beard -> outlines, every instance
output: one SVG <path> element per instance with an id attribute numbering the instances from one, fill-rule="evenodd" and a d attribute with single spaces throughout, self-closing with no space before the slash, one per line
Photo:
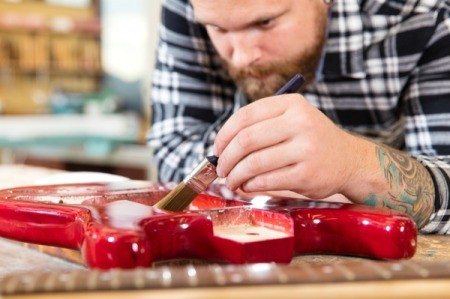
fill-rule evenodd
<path id="1" fill-rule="evenodd" d="M 276 61 L 265 65 L 251 66 L 244 68 L 236 68 L 226 61 L 224 61 L 225 65 L 230 76 L 241 91 L 246 95 L 249 100 L 254 101 L 258 99 L 274 95 L 278 90 L 296 74 L 299 73 L 303 75 L 306 85 L 314 82 L 316 72 L 322 56 L 323 47 L 325 36 L 325 32 L 326 20 L 324 26 L 316 38 L 316 43 L 299 54 L 294 58 Z"/>
<path id="2" fill-rule="evenodd" d="M 299 73 L 303 75 L 306 84 L 313 82 L 316 74 L 316 70 L 320 61 L 321 55 L 321 48 L 318 52 L 312 53 L 309 55 L 302 55 L 296 59 L 280 61 L 276 63 L 272 63 L 267 65 L 261 66 L 248 67 L 244 69 L 238 69 L 226 63 L 227 69 L 230 76 L 239 88 L 242 90 L 249 100 L 253 101 L 262 98 L 274 95 L 276 92 L 296 74 Z"/>

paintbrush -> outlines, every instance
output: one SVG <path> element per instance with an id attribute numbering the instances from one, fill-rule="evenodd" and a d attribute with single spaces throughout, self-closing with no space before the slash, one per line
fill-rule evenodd
<path id="1" fill-rule="evenodd" d="M 197 195 L 205 191 L 210 184 L 217 178 L 216 167 L 217 167 L 218 157 L 214 156 L 208 156 L 201 161 L 188 176 L 185 177 L 183 181 L 178 184 L 175 188 L 162 199 L 153 206 L 157 208 L 172 211 L 182 211 L 192 202 Z M 289 93 L 294 93 L 298 91 L 304 82 L 304 77 L 297 73 L 294 77 L 279 90 L 277 91 L 275 95 L 279 95 Z"/>

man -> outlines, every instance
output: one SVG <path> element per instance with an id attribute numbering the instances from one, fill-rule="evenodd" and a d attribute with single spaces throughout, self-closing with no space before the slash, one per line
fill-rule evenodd
<path id="1" fill-rule="evenodd" d="M 398 210 L 410 214 L 423 232 L 450 234 L 449 186 L 450 182 L 450 3 L 446 1 L 409 0 L 405 1 L 344 0 L 243 0 L 167 0 L 163 4 L 161 36 L 153 88 L 153 127 L 149 142 L 154 148 L 160 179 L 164 181 L 180 181 L 205 155 L 213 153 L 219 156 L 218 172 L 230 189 L 248 192 L 289 192 L 315 199 L 341 194 L 353 202 Z M 298 71 L 306 77 L 307 83 L 299 94 L 271 96 Z"/>

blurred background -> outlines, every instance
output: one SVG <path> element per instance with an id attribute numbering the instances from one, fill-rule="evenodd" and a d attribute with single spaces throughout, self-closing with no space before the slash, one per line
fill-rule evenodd
<path id="1" fill-rule="evenodd" d="M 155 179 L 155 174 L 151 162 L 151 150 L 145 146 L 145 135 L 149 127 L 149 107 L 148 102 L 151 76 L 154 59 L 161 0 L 0 0 L 0 156 L 2 164 L 25 164 L 74 171 L 99 171 L 122 175 L 135 179 Z"/>

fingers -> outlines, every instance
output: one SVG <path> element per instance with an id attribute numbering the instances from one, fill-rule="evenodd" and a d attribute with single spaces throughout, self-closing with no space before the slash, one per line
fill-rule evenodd
<path id="1" fill-rule="evenodd" d="M 241 184 L 241 189 L 246 192 L 260 192 L 266 190 L 279 191 L 288 190 L 292 190 L 292 185 L 302 185 L 302 179 L 296 175 L 298 172 L 299 165 L 289 165 L 281 168 L 277 168 L 273 170 L 259 175 L 251 178 Z"/>
<path id="2" fill-rule="evenodd" d="M 288 126 L 280 116 L 263 122 L 259 122 L 238 132 L 236 136 L 233 138 L 219 157 L 219 165 L 218 172 L 219 176 L 224 177 L 228 176 L 230 172 L 236 165 L 240 161 L 250 154 L 257 151 L 280 143 L 286 141 L 289 137 L 289 130 Z M 269 162 L 274 157 L 267 157 Z M 252 157 L 258 157 L 258 155 Z"/>
<path id="3" fill-rule="evenodd" d="M 264 98 L 250 104 L 240 109 L 234 114 L 230 118 L 224 125 L 218 133 L 215 140 L 214 147 L 214 154 L 220 157 L 225 148 L 227 147 L 230 142 L 240 131 L 257 123 L 272 118 L 274 118 L 283 114 L 289 106 L 289 102 L 298 101 L 301 96 L 297 94 L 289 94 L 291 95 L 286 95 Z"/>
<path id="4" fill-rule="evenodd" d="M 272 172 L 277 169 L 281 169 L 299 163 L 299 158 L 298 153 L 292 150 L 291 142 L 288 141 L 254 152 L 247 156 L 237 163 L 235 167 L 232 169 L 227 178 L 226 184 L 232 191 L 238 188 L 243 184 L 252 178 Z M 269 183 L 265 183 L 253 191 L 282 190 L 287 190 L 285 184 L 280 185 L 275 189 L 266 188 Z"/>

